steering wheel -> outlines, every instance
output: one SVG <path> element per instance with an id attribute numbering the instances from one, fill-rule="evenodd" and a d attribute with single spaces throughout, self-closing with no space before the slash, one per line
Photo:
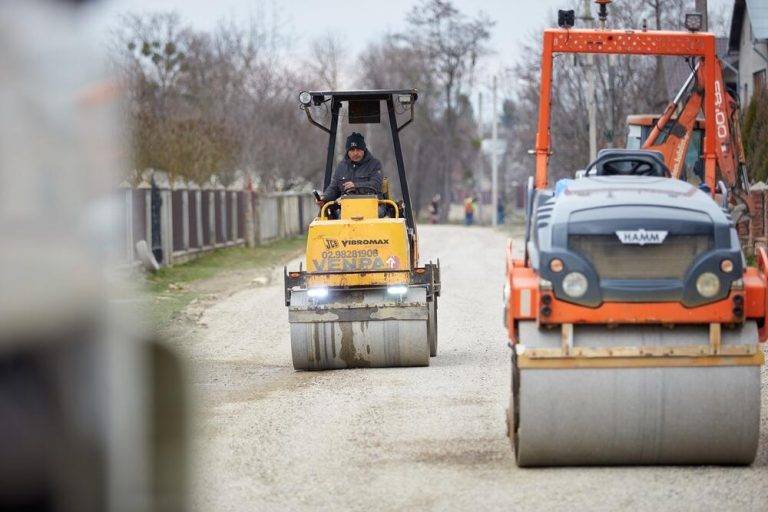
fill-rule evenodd
<path id="1" fill-rule="evenodd" d="M 613 160 L 609 160 L 601 163 L 598 168 L 596 174 L 599 176 L 623 175 L 628 176 L 660 176 L 659 169 L 650 162 L 642 160 L 634 160 L 627 158 L 617 159 Z M 630 167 L 626 168 L 627 164 Z"/>
<path id="2" fill-rule="evenodd" d="M 377 189 L 373 187 L 365 185 L 359 185 L 349 189 L 345 191 L 343 195 L 364 195 L 368 194 L 377 195 L 379 193 Z"/>

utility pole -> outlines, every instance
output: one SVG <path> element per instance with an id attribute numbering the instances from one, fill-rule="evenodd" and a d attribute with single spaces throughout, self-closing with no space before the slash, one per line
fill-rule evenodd
<path id="1" fill-rule="evenodd" d="M 484 158 L 482 148 L 478 153 L 476 166 L 473 178 L 473 189 L 469 194 L 474 195 L 476 191 L 481 191 L 484 173 Z M 477 137 L 481 144 L 484 139 L 484 125 L 483 96 L 482 91 L 478 91 L 478 98 L 477 125 Z M 480 219 L 483 210 L 482 197 L 480 197 L 477 204 L 477 218 Z"/>
<path id="2" fill-rule="evenodd" d="M 492 170 L 492 209 L 491 214 L 493 227 L 498 224 L 497 212 L 498 204 L 498 124 L 497 101 L 497 77 L 495 74 L 493 78 L 492 99 L 492 156 L 491 160 Z"/>
<path id="3" fill-rule="evenodd" d="M 702 31 L 708 31 L 708 11 L 707 0 L 695 0 L 695 8 L 696 12 L 701 13 L 703 18 L 702 21 Z"/>
<path id="4" fill-rule="evenodd" d="M 612 54 L 607 56 L 608 65 L 609 91 L 608 130 L 608 147 L 610 148 L 614 147 L 615 129 L 616 124 L 615 115 L 616 104 L 615 75 L 615 69 L 616 55 Z"/>
<path id="5" fill-rule="evenodd" d="M 595 58 L 594 54 L 588 54 L 586 63 L 587 98 L 589 133 L 589 161 L 595 161 L 597 153 L 597 131 L 595 86 L 596 82 L 595 71 Z M 578 18 L 582 20 L 587 28 L 594 28 L 594 19 L 591 13 L 590 0 L 583 0 L 582 15 Z"/>

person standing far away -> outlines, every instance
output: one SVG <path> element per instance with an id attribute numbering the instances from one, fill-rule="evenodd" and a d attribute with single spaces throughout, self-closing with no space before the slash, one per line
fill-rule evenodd
<path id="1" fill-rule="evenodd" d="M 429 211 L 431 224 L 437 224 L 439 220 L 439 204 L 441 197 L 439 194 L 435 194 L 432 199 L 430 203 L 428 211 Z"/>
<path id="2" fill-rule="evenodd" d="M 500 225 L 504 224 L 505 220 L 505 208 L 504 204 L 503 197 L 499 196 L 497 203 L 497 224 Z"/>
<path id="3" fill-rule="evenodd" d="M 474 200 L 472 196 L 468 196 L 464 201 L 465 225 L 470 226 L 473 224 L 474 218 L 474 210 L 475 212 Z"/>

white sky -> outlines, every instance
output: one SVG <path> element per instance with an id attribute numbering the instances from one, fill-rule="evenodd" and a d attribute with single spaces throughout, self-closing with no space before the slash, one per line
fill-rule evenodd
<path id="1" fill-rule="evenodd" d="M 105 27 L 114 26 L 120 13 L 176 10 L 183 20 L 198 28 L 211 29 L 222 19 L 244 19 L 264 11 L 277 13 L 286 31 L 296 38 L 296 52 L 301 52 L 308 42 L 329 32 L 341 35 L 350 50 L 352 62 L 370 41 L 375 41 L 384 34 L 404 30 L 406 17 L 417 0 L 218 0 L 113 0 L 104 2 L 98 7 L 96 21 Z M 573 0 L 454 0 L 454 5 L 467 15 L 475 15 L 482 10 L 496 21 L 491 45 L 495 54 L 484 62 L 488 71 L 511 64 L 517 56 L 517 44 L 529 34 L 543 27 L 550 13 L 554 13 Z"/>
<path id="2" fill-rule="evenodd" d="M 247 19 L 265 11 L 276 13 L 283 22 L 282 27 L 295 38 L 295 52 L 300 54 L 310 40 L 330 32 L 341 34 L 350 52 L 350 62 L 354 62 L 367 43 L 376 40 L 386 33 L 404 30 L 406 17 L 418 0 L 145 0 L 103 0 L 94 7 L 93 18 L 96 31 L 102 31 L 105 38 L 109 30 L 117 24 L 120 14 L 176 10 L 184 21 L 199 29 L 212 29 L 222 19 Z M 575 0 L 453 0 L 454 5 L 465 14 L 475 15 L 482 10 L 497 22 L 492 31 L 491 47 L 494 53 L 483 64 L 481 71 L 487 77 L 514 63 L 520 56 L 519 44 L 531 34 L 540 31 L 547 23 L 550 15 L 554 15 L 558 8 L 570 8 Z M 709 8 L 711 12 L 725 5 L 732 5 L 732 0 L 709 0 Z M 483 89 L 487 91 L 490 80 L 483 80 Z M 694 0 L 689 0 L 693 12 Z M 593 16 L 597 10 L 593 4 Z"/>

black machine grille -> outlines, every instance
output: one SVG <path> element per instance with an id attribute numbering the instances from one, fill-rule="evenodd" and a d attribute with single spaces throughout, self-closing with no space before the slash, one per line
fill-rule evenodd
<path id="1" fill-rule="evenodd" d="M 662 244 L 639 245 L 622 243 L 616 234 L 608 235 L 569 235 L 569 249 L 579 253 L 593 265 L 601 279 L 682 279 L 686 271 L 697 255 L 710 249 L 712 244 L 711 235 L 668 235 Z"/>

